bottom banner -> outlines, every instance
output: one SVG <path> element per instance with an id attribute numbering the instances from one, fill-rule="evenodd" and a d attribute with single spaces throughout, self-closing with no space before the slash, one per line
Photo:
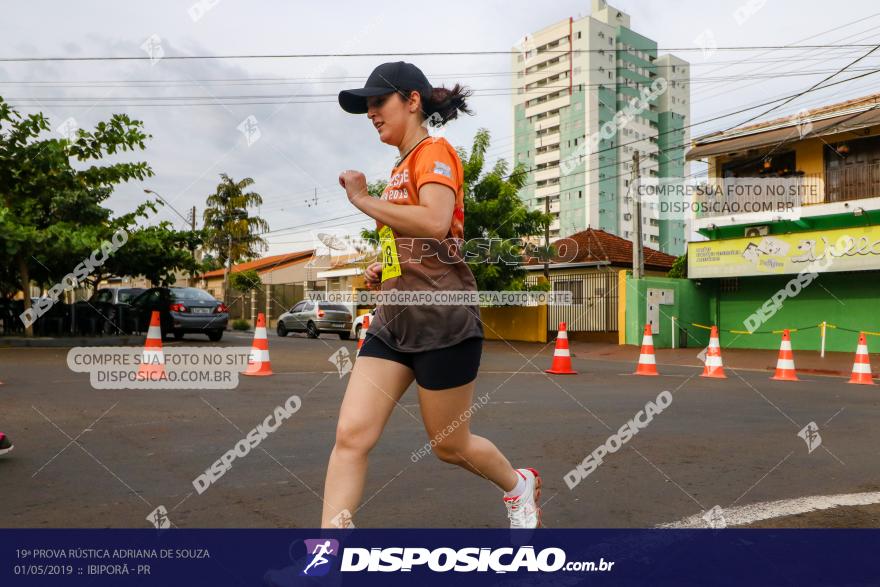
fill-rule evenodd
<path id="1" fill-rule="evenodd" d="M 0 585 L 111 585 L 314 586 L 363 585 L 549 585 L 880 585 L 880 530 L 787 529 L 645 530 L 543 529 L 534 530 L 372 529 L 325 530 L 317 529 L 262 529 L 66 530 L 0 529 Z"/>

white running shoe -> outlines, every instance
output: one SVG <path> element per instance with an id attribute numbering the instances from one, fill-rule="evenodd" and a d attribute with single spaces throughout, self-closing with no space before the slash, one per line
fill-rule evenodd
<path id="1" fill-rule="evenodd" d="M 531 468 L 523 468 L 515 471 L 524 478 L 526 487 L 521 495 L 514 497 L 502 497 L 507 509 L 511 528 L 535 528 L 541 526 L 541 510 L 538 504 L 541 492 L 542 481 L 538 472 Z"/>
<path id="2" fill-rule="evenodd" d="M 0 456 L 1 456 L 13 450 L 14 447 L 8 437 L 4 433 L 0 432 Z"/>

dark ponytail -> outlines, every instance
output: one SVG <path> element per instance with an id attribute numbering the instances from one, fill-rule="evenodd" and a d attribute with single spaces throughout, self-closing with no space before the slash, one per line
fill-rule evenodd
<path id="1" fill-rule="evenodd" d="M 472 115 L 473 113 L 465 101 L 472 95 L 472 90 L 456 83 L 451 90 L 444 87 L 434 87 L 430 99 L 422 101 L 426 119 L 430 125 L 435 127 L 445 125 L 448 121 L 457 119 L 459 112 Z"/>

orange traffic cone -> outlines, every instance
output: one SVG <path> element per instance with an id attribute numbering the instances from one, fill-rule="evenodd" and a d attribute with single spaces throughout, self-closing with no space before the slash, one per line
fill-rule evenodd
<path id="1" fill-rule="evenodd" d="M 154 381 L 165 377 L 166 374 L 164 366 L 165 364 L 162 346 L 162 337 L 159 312 L 154 310 L 151 315 L 151 319 L 143 352 L 140 366 L 138 370 L 137 379 L 141 381 L 145 379 Z"/>
<path id="2" fill-rule="evenodd" d="M 870 385 L 874 385 L 872 377 L 869 355 L 867 348 L 866 338 L 864 333 L 860 332 L 855 359 L 851 378 L 848 383 Z"/>
<path id="3" fill-rule="evenodd" d="M 653 344 L 652 330 L 650 324 L 646 324 L 639 358 L 637 368 L 635 375 L 658 376 L 659 374 L 656 367 L 656 361 Z"/>
<path id="4" fill-rule="evenodd" d="M 770 379 L 784 381 L 800 381 L 797 377 L 794 363 L 791 343 L 790 338 L 789 329 L 784 329 L 775 374 Z"/>
<path id="5" fill-rule="evenodd" d="M 268 376 L 273 374 L 271 367 L 268 346 L 268 342 L 265 318 L 264 313 L 259 313 L 257 319 L 254 337 L 247 368 L 242 374 L 252 376 Z"/>
<path id="6" fill-rule="evenodd" d="M 718 330 L 717 326 L 713 325 L 710 334 L 710 342 L 707 351 L 704 370 L 700 377 L 719 378 L 727 378 L 724 373 L 721 355 Z"/>
<path id="7" fill-rule="evenodd" d="M 551 368 L 545 371 L 546 373 L 557 374 L 574 374 L 578 373 L 571 368 L 571 361 L 565 322 L 560 322 L 559 325 L 553 359 Z"/>
<path id="8" fill-rule="evenodd" d="M 366 314 L 363 319 L 362 326 L 359 332 L 356 354 L 358 354 L 363 344 L 365 337 L 366 332 L 369 328 L 370 324 L 369 319 L 369 314 Z"/>

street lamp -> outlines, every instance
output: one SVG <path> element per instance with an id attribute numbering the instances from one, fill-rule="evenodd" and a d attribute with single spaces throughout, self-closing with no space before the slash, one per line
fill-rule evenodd
<path id="1" fill-rule="evenodd" d="M 154 195 L 185 221 L 186 223 L 190 223 L 190 219 L 183 216 L 178 210 L 173 207 L 174 206 L 158 193 L 153 190 L 149 189 L 144 189 L 145 193 Z M 193 225 L 195 220 L 193 217 Z"/>

